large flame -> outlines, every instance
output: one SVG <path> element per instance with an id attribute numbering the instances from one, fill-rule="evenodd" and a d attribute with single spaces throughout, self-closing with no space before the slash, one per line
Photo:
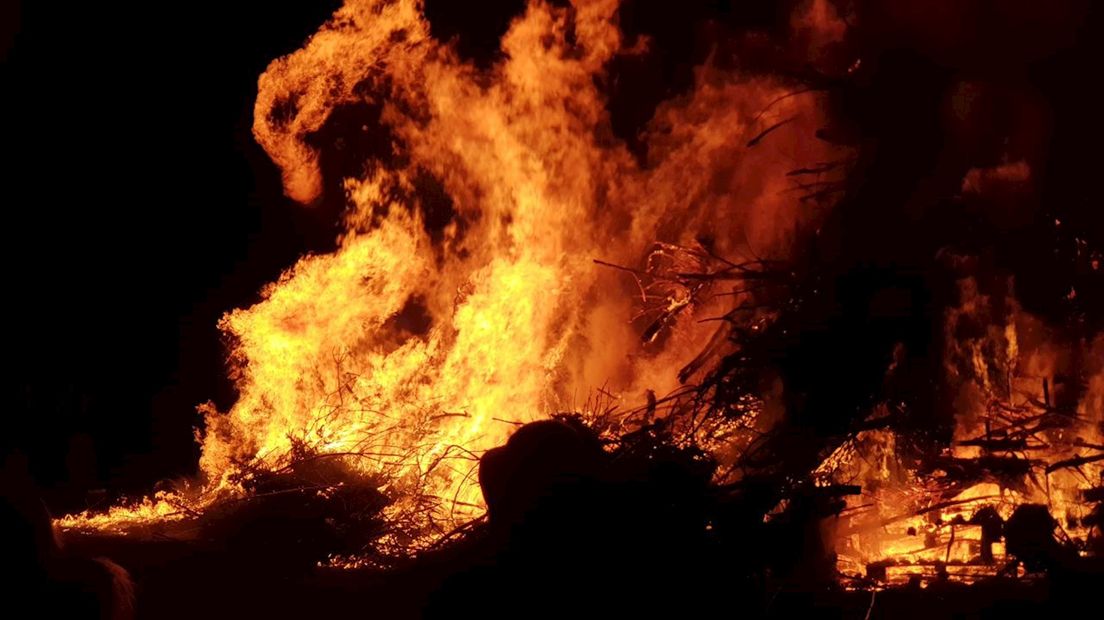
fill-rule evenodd
<path id="1" fill-rule="evenodd" d="M 627 406 L 680 387 L 679 371 L 715 338 L 715 324 L 703 320 L 724 314 L 746 300 L 747 292 L 691 295 L 678 287 L 635 288 L 622 271 L 600 267 L 595 260 L 637 271 L 712 256 L 784 257 L 799 226 L 815 224 L 825 205 L 803 201 L 788 172 L 830 170 L 845 154 L 813 137 L 824 121 L 818 96 L 776 77 L 723 71 L 709 64 L 698 68 L 692 91 L 659 105 L 633 152 L 612 130 L 605 90 L 612 59 L 646 52 L 648 40 L 624 41 L 617 24 L 618 0 L 533 1 L 502 38 L 500 60 L 483 69 L 461 58 L 452 45 L 432 37 L 419 0 L 349 0 L 301 49 L 272 63 L 259 80 L 253 135 L 281 169 L 286 195 L 308 206 L 344 190 L 344 226 L 334 253 L 305 257 L 264 290 L 259 304 L 227 313 L 220 325 L 232 343 L 231 366 L 240 397 L 228 412 L 206 407 L 199 484 L 100 513 L 65 517 L 61 526 L 124 530 L 194 515 L 227 498 L 242 497 L 252 472 L 280 470 L 304 452 L 331 455 L 384 486 L 391 520 L 412 524 L 394 544 L 413 551 L 482 513 L 484 506 L 473 472 L 480 453 L 503 442 L 517 425 L 560 411 L 584 411 L 596 391 Z M 827 458 L 818 473 L 823 481 L 863 486 L 836 523 L 840 572 L 894 583 L 942 574 L 967 580 L 1001 570 L 1004 549 L 985 532 L 989 518 L 1007 519 L 1023 503 L 1046 504 L 1072 546 L 1084 546 L 1091 535 L 1082 492 L 1101 483 L 1104 439 L 1104 342 L 1066 342 L 1008 298 L 982 294 L 973 280 L 963 280 L 960 305 L 947 312 L 946 381 L 956 394 L 953 439 L 934 467 L 916 462 L 891 430 L 864 431 Z M 797 53 L 816 56 L 844 37 L 845 25 L 827 1 L 812 0 L 790 21 Z M 981 191 L 994 181 L 1027 179 L 1026 163 L 968 176 L 962 191 Z M 665 312 L 660 333 L 631 321 L 650 307 Z M 345 123 L 335 143 L 332 134 L 336 118 L 364 118 L 363 126 Z M 373 145 L 366 154 L 345 147 L 362 141 Z M 343 157 L 360 157 L 351 165 L 329 165 Z M 981 476 L 955 470 L 977 465 Z M 719 446 L 718 457 L 741 446 Z"/>
<path id="2" fill-rule="evenodd" d="M 707 245 L 719 255 L 783 256 L 796 227 L 820 216 L 817 204 L 802 203 L 786 172 L 841 158 L 839 151 L 813 137 L 822 120 L 817 95 L 778 78 L 736 74 L 700 66 L 693 91 L 661 105 L 644 132 L 645 157 L 633 153 L 612 133 L 603 85 L 611 58 L 646 50 L 646 39 L 627 46 L 617 26 L 618 0 L 579 0 L 566 7 L 534 0 L 502 38 L 502 58 L 489 69 L 479 69 L 431 35 L 419 1 L 349 0 L 299 51 L 273 62 L 260 78 L 253 134 L 282 170 L 286 194 L 308 205 L 325 194 L 327 145 L 318 137 L 337 110 L 363 108 L 378 112 L 378 123 L 360 130 L 376 134 L 389 152 L 362 162 L 361 172 L 343 180 L 349 209 L 336 252 L 306 257 L 264 290 L 262 302 L 227 314 L 220 325 L 234 343 L 231 358 L 240 399 L 228 412 L 207 411 L 200 466 L 204 483 L 190 494 L 162 494 L 139 505 L 63 519 L 68 526 L 119 527 L 171 518 L 182 503 L 194 511 L 237 492 L 243 468 L 277 469 L 301 446 L 343 456 L 367 474 L 381 474 L 394 497 L 432 497 L 440 500 L 422 515 L 430 537 L 478 515 L 484 508 L 473 474 L 475 456 L 504 441 L 517 424 L 563 410 L 580 410 L 596 388 L 629 402 L 678 387 L 677 370 L 707 342 L 716 327 L 700 321 L 739 303 L 739 294 L 698 300 L 651 343 L 631 323 L 634 299 L 622 273 L 597 266 L 594 259 L 635 267 L 643 264 L 652 244 Z M 451 212 L 446 223 L 427 222 L 426 179 L 442 188 Z M 803 19 L 794 23 L 807 31 L 820 22 Z"/>

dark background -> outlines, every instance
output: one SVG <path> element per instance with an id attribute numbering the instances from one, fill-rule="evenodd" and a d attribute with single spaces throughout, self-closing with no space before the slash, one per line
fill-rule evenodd
<path id="1" fill-rule="evenodd" d="M 23 450 L 56 511 L 82 507 L 87 489 L 106 488 L 112 493 L 147 491 L 156 480 L 193 471 L 198 453 L 190 435 L 200 420 L 194 406 L 211 399 L 224 408 L 234 401 L 231 387 L 224 378 L 224 350 L 215 324 L 224 311 L 253 302 L 261 285 L 275 278 L 303 252 L 331 247 L 336 232 L 333 214 L 299 208 L 282 197 L 277 171 L 250 137 L 256 79 L 270 60 L 297 49 L 339 3 L 333 1 L 142 3 L 4 3 L 0 19 L 0 120 L 5 164 L 0 175 L 4 209 L 5 373 L 11 382 L 3 408 L 4 444 Z"/>

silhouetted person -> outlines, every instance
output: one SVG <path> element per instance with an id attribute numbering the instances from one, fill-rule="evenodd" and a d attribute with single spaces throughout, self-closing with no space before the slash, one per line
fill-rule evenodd
<path id="1" fill-rule="evenodd" d="M 1073 568 L 1073 564 L 1076 560 L 1076 554 L 1056 539 L 1054 534 L 1057 523 L 1045 505 L 1033 504 L 1025 504 L 1016 508 L 1004 527 L 1007 552 L 1022 562 L 1027 570 L 1032 571 L 1046 570 L 1051 572 Z"/>
<path id="2" fill-rule="evenodd" d="M 488 508 L 487 552 L 481 563 L 450 578 L 432 601 L 426 615 L 439 618 L 454 612 L 456 604 L 478 601 L 481 613 L 527 616 L 569 612 L 626 614 L 655 613 L 666 608 L 689 613 L 711 601 L 706 594 L 724 574 L 707 569 L 705 501 L 708 478 L 681 460 L 658 451 L 605 451 L 592 430 L 570 420 L 548 420 L 522 426 L 505 445 L 486 452 L 480 464 L 479 478 Z"/>
<path id="3" fill-rule="evenodd" d="M 25 460 L 18 453 L 6 457 L 0 483 L 0 579 L 2 584 L 4 608 L 0 614 L 6 618 L 54 618 L 126 620 L 133 616 L 132 584 L 126 570 L 106 559 L 82 557 L 64 550 L 54 530 L 51 518 L 26 469 Z"/>
<path id="4" fill-rule="evenodd" d="M 487 506 L 492 527 L 510 527 L 538 508 L 543 501 L 573 485 L 595 480 L 601 473 L 608 458 L 595 438 L 588 431 L 557 420 L 547 420 L 527 424 L 514 433 L 504 446 L 488 450 L 480 461 L 479 480 Z"/>
<path id="5" fill-rule="evenodd" d="M 991 564 L 994 560 L 992 545 L 1000 540 L 1003 534 L 1004 522 L 995 509 L 987 505 L 970 518 L 970 524 L 981 525 L 981 543 L 980 556 L 982 561 Z"/>

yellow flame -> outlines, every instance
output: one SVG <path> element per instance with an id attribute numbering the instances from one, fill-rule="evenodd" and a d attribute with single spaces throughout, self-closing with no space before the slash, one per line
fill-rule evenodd
<path id="1" fill-rule="evenodd" d="M 263 291 L 262 302 L 227 314 L 220 326 L 234 341 L 231 359 L 239 400 L 227 413 L 207 409 L 200 466 L 207 487 L 188 501 L 194 511 L 242 490 L 234 482 L 244 466 L 272 470 L 285 464 L 296 444 L 343 456 L 367 473 L 384 474 L 395 497 L 415 492 L 441 498 L 440 508 L 419 516 L 438 533 L 480 513 L 483 502 L 473 476 L 474 457 L 505 440 L 516 424 L 580 405 L 599 385 L 619 398 L 641 401 L 647 388 L 662 394 L 678 386 L 676 370 L 707 343 L 714 328 L 697 320 L 707 310 L 724 312 L 738 297 L 716 298 L 683 313 L 663 342 L 647 350 L 631 324 L 634 297 L 619 273 L 595 266 L 593 258 L 639 266 L 655 241 L 692 246 L 701 238 L 714 239 L 720 255 L 736 253 L 745 241 L 758 255 L 781 256 L 798 224 L 819 216 L 817 208 L 799 204 L 785 172 L 800 166 L 839 159 L 843 153 L 813 137 L 822 120 L 817 93 L 801 93 L 781 79 L 729 74 L 707 66 L 699 68 L 694 90 L 659 107 L 643 136 L 648 152 L 643 162 L 613 135 L 601 84 L 608 61 L 642 48 L 624 49 L 616 21 L 617 0 L 579 0 L 569 9 L 534 0 L 502 38 L 502 59 L 487 70 L 461 60 L 450 45 L 431 38 L 419 1 L 349 0 L 300 50 L 273 62 L 259 79 L 253 134 L 281 169 L 286 194 L 308 205 L 338 186 L 347 196 L 346 228 L 334 253 L 306 257 Z M 335 110 L 347 106 L 377 109 L 379 126 L 363 127 L 392 141 L 393 158 L 365 164 L 363 176 L 325 179 L 318 137 Z M 456 216 L 443 229 L 428 233 L 416 180 L 427 175 L 440 183 Z M 123 506 L 107 516 L 78 515 L 61 521 L 71 527 L 126 523 L 137 513 Z M 425 329 L 403 326 L 409 312 L 425 314 Z M 750 139 L 783 120 L 767 139 L 752 149 Z M 152 518 L 170 509 L 153 501 Z"/>

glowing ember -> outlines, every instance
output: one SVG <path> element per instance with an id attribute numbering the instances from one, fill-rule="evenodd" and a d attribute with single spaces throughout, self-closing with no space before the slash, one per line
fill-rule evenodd
<path id="1" fill-rule="evenodd" d="M 863 495 L 850 498 L 837 526 L 837 547 L 841 574 L 867 577 L 897 585 L 917 576 L 925 580 L 947 578 L 968 581 L 1009 569 L 1001 529 L 1020 505 L 1043 504 L 1055 518 L 1059 536 L 1084 554 L 1094 533 L 1088 522 L 1092 506 L 1083 494 L 1104 481 L 1104 338 L 1091 343 L 1061 343 L 1043 324 L 1018 308 L 1013 299 L 995 300 L 980 294 L 973 280 L 962 281 L 961 306 L 948 312 L 945 361 L 950 383 L 958 389 L 953 444 L 936 458 L 911 457 L 891 430 L 865 431 L 835 452 L 821 467 L 821 475 L 832 482 L 863 485 Z M 1080 399 L 1077 376 L 1089 377 Z"/>

